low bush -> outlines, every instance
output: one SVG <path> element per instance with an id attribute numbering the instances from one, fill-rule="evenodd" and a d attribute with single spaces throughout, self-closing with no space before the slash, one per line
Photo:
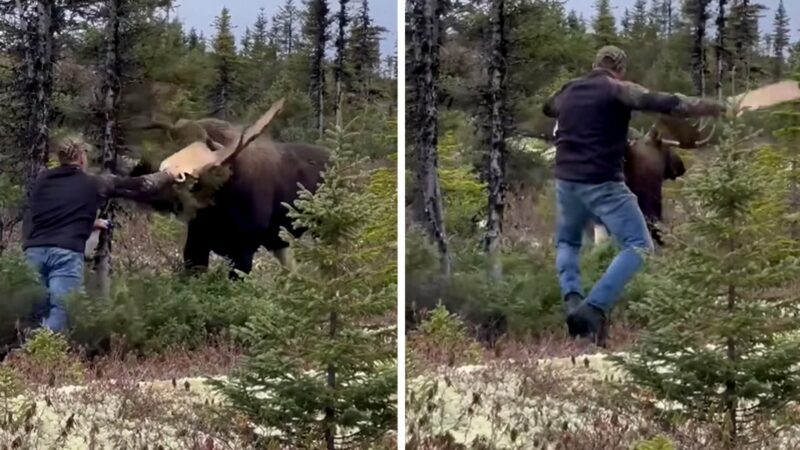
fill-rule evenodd
<path id="1" fill-rule="evenodd" d="M 208 272 L 192 276 L 139 273 L 118 275 L 113 284 L 110 298 L 105 300 L 88 293 L 73 296 L 68 303 L 71 327 L 71 337 L 76 343 L 95 349 L 106 345 L 112 337 L 123 342 L 125 348 L 143 351 L 155 351 L 173 346 L 193 348 L 213 337 L 226 334 L 232 325 L 244 325 L 265 287 L 265 283 L 249 277 L 242 281 L 234 282 L 228 279 L 228 267 L 222 265 L 211 268 Z"/>
<path id="2" fill-rule="evenodd" d="M 18 339 L 18 334 L 24 327 L 28 326 L 35 306 L 44 298 L 45 292 L 39 281 L 39 277 L 26 263 L 21 254 L 17 253 L 8 253 L 0 259 L 0 354 L 5 353 Z"/>
<path id="3" fill-rule="evenodd" d="M 440 303 L 450 311 L 460 315 L 473 326 L 481 337 L 491 339 L 493 334 L 506 332 L 518 336 L 539 335 L 563 328 L 562 300 L 555 267 L 555 250 L 548 248 L 515 247 L 507 248 L 502 255 L 503 279 L 499 283 L 489 280 L 487 260 L 479 246 L 452 245 L 451 248 L 458 249 L 453 256 L 453 274 L 449 282 L 440 278 L 435 249 L 418 233 L 407 233 L 407 262 L 406 307 L 416 322 Z M 626 305 L 639 301 L 646 293 L 651 279 L 645 269 L 625 289 L 614 312 L 614 319 L 635 327 L 644 325 L 646 318 L 631 311 Z M 580 263 L 586 293 L 601 276 L 617 253 L 616 246 L 609 244 L 585 249 Z"/>

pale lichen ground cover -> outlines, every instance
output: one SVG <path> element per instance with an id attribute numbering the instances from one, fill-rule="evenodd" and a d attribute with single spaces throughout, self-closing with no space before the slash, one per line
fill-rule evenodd
<path id="1" fill-rule="evenodd" d="M 202 426 L 207 405 L 219 404 L 224 399 L 209 386 L 206 378 L 186 378 L 173 380 L 133 383 L 108 381 L 84 385 L 55 388 L 44 387 L 4 400 L 0 407 L 18 426 L 0 429 L 0 444 L 18 448 L 80 450 L 91 448 L 146 448 L 183 449 L 193 442 L 215 441 L 216 448 L 244 448 L 240 443 L 232 442 L 228 436 L 221 439 L 206 431 L 209 427 Z"/>
<path id="2" fill-rule="evenodd" d="M 455 442 L 468 445 L 481 441 L 490 442 L 493 448 L 536 448 L 556 448 L 559 437 L 567 430 L 592 433 L 599 429 L 592 425 L 601 420 L 616 423 L 626 422 L 628 432 L 637 434 L 638 438 L 650 439 L 659 433 L 641 430 L 655 429 L 645 416 L 615 410 L 613 402 L 598 402 L 597 398 L 618 382 L 625 379 L 624 371 L 606 358 L 606 354 L 600 353 L 581 356 L 540 360 L 532 363 L 505 361 L 490 364 L 437 369 L 411 379 L 407 383 L 407 430 L 420 437 L 450 434 Z M 766 448 L 800 448 L 800 426 L 791 426 L 784 429 Z M 657 408 L 664 409 L 668 406 L 656 401 Z"/>

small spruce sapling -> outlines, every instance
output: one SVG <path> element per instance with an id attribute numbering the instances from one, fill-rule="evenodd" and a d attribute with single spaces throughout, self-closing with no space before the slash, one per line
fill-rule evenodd
<path id="1" fill-rule="evenodd" d="M 381 189 L 369 189 L 370 172 L 362 160 L 355 158 L 349 146 L 351 135 L 340 130 L 333 133 L 333 158 L 315 195 L 304 189 L 289 211 L 296 225 L 308 229 L 304 239 L 294 239 L 284 231 L 283 236 L 293 247 L 298 263 L 297 271 L 277 274 L 261 306 L 241 332 L 249 347 L 249 353 L 242 368 L 225 383 L 218 385 L 239 411 L 245 413 L 256 425 L 275 432 L 273 437 L 282 445 L 295 447 L 355 448 L 378 440 L 396 426 L 396 330 L 394 326 L 380 326 L 395 304 L 395 277 L 387 276 L 387 266 L 394 270 L 394 241 L 376 239 L 376 224 L 397 222 L 384 220 L 386 199 L 374 195 Z"/>
<path id="2" fill-rule="evenodd" d="M 787 403 L 800 400 L 800 322 L 797 315 L 798 291 L 784 288 L 800 275 L 799 242 L 786 235 L 785 208 L 773 208 L 774 171 L 755 162 L 762 150 L 746 140 L 744 127 L 736 122 L 727 124 L 713 161 L 689 172 L 683 192 L 693 206 L 685 223 L 671 237 L 671 251 L 657 262 L 653 286 L 646 298 L 635 306 L 650 321 L 647 329 L 628 356 L 614 358 L 630 373 L 630 380 L 663 402 L 669 412 L 718 426 L 722 432 L 722 447 L 730 449 L 745 441 L 760 418 L 767 419 L 785 408 Z"/>

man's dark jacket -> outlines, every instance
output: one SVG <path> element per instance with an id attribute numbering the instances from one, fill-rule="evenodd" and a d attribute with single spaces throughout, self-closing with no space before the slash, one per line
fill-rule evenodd
<path id="1" fill-rule="evenodd" d="M 85 248 L 85 244 L 91 233 L 98 210 L 103 199 L 111 197 L 121 197 L 138 198 L 146 196 L 156 191 L 170 179 L 168 175 L 159 173 L 141 177 L 125 178 L 110 175 L 96 176 L 85 173 L 81 168 L 73 165 L 63 165 L 56 168 L 46 170 L 41 173 L 33 186 L 29 200 L 29 207 L 23 224 L 24 248 L 51 246 L 83 253 Z"/>
<path id="2" fill-rule="evenodd" d="M 624 181 L 623 160 L 626 152 L 629 124 L 633 109 L 682 117 L 698 115 L 716 115 L 725 109 L 720 104 L 702 99 L 649 91 L 640 85 L 615 79 L 610 71 L 602 69 L 596 69 L 584 77 L 569 82 L 545 103 L 543 110 L 546 115 L 557 119 L 555 176 L 559 179 L 570 181 L 595 184 L 611 181 Z"/>

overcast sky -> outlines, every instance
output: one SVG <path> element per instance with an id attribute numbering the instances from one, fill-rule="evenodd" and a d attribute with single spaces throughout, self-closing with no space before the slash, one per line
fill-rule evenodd
<path id="1" fill-rule="evenodd" d="M 285 0 L 177 0 L 177 15 L 187 25 L 187 29 L 193 27 L 203 32 L 206 37 L 212 36 L 214 19 L 218 16 L 223 7 L 227 7 L 231 13 L 234 32 L 237 37 L 237 45 L 247 26 L 252 26 L 261 8 L 265 9 L 266 15 L 270 18 L 276 14 L 280 6 L 285 4 Z M 397 3 L 393 0 L 369 0 L 370 13 L 377 25 L 381 26 L 389 30 L 383 37 L 381 45 L 381 51 L 383 55 L 393 53 L 397 34 Z M 351 0 L 350 5 L 360 8 L 361 0 Z M 302 0 L 295 0 L 295 5 L 299 8 L 304 8 Z M 338 8 L 338 2 L 329 2 L 331 10 Z"/>
<path id="2" fill-rule="evenodd" d="M 800 40 L 800 0 L 784 0 L 784 5 L 787 11 L 787 14 L 790 19 L 790 26 L 792 33 L 792 42 Z M 569 10 L 575 10 L 582 15 L 589 23 L 594 14 L 595 8 L 595 0 L 566 0 L 566 8 Z M 760 30 L 762 33 L 768 29 L 771 34 L 773 27 L 773 21 L 779 0 L 760 0 L 758 1 L 769 9 L 764 11 L 760 23 Z M 625 8 L 631 9 L 636 0 L 611 0 L 612 7 L 616 16 L 621 17 L 624 13 Z M 648 8 L 653 3 L 648 0 Z M 709 24 L 713 26 L 713 18 Z M 677 5 L 681 2 L 673 1 Z M 620 24 L 618 19 L 617 25 L 619 28 Z"/>

